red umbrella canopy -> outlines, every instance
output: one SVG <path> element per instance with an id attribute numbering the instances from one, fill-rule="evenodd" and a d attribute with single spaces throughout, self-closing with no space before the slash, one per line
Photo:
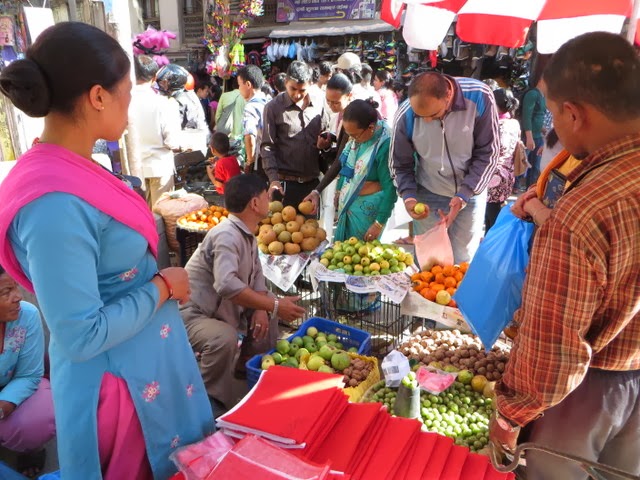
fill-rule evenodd
<path id="1" fill-rule="evenodd" d="M 514 48 L 524 45 L 533 21 L 538 21 L 537 48 L 542 53 L 553 53 L 567 40 L 591 31 L 607 31 L 620 34 L 625 18 L 631 15 L 632 0 L 429 0 L 383 0 L 381 19 L 398 26 L 406 5 L 404 33 L 408 44 L 420 48 L 435 49 L 444 36 L 438 40 L 431 32 L 446 32 L 441 23 L 457 16 L 456 33 L 464 42 L 498 45 Z M 640 34 L 635 40 L 640 40 Z"/>

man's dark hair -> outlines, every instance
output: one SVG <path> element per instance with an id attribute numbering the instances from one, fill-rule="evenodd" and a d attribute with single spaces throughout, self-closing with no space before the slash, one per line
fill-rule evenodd
<path id="1" fill-rule="evenodd" d="M 214 132 L 212 136 L 211 135 L 210 145 L 213 149 L 219 153 L 224 156 L 228 155 L 230 148 L 230 144 L 229 137 L 225 134 L 221 132 Z"/>
<path id="2" fill-rule="evenodd" d="M 373 70 L 368 64 L 364 63 L 361 66 L 361 74 L 362 80 L 360 81 L 366 81 L 367 83 L 371 83 L 372 78 L 373 74 Z"/>
<path id="3" fill-rule="evenodd" d="M 226 209 L 232 213 L 241 213 L 247 206 L 251 200 L 267 190 L 268 186 L 266 181 L 260 176 L 255 174 L 241 174 L 233 177 L 225 183 L 225 190 L 224 197 Z"/>
<path id="4" fill-rule="evenodd" d="M 212 85 L 210 81 L 197 78 L 196 78 L 194 90 L 196 92 L 200 90 L 209 87 L 209 89 Z"/>
<path id="5" fill-rule="evenodd" d="M 299 84 L 304 83 L 309 83 L 312 78 L 312 70 L 309 65 L 302 61 L 293 61 L 287 70 L 287 80 L 291 80 Z"/>
<path id="6" fill-rule="evenodd" d="M 320 75 L 323 76 L 328 75 L 332 73 L 332 64 L 327 61 L 323 61 L 319 63 L 318 68 Z"/>
<path id="7" fill-rule="evenodd" d="M 145 55 L 135 55 L 134 58 L 134 68 L 136 80 L 140 82 L 149 82 L 153 80 L 155 76 L 159 69 L 159 67 L 155 60 L 151 56 Z"/>
<path id="8" fill-rule="evenodd" d="M 278 93 L 283 93 L 286 89 L 286 84 L 285 86 L 287 76 L 286 74 L 281 72 L 276 75 L 275 76 L 273 80 L 273 84 Z"/>
<path id="9" fill-rule="evenodd" d="M 350 79 L 345 74 L 341 73 L 337 73 L 331 77 L 327 83 L 326 88 L 333 90 L 338 90 L 344 95 L 351 93 L 353 88 L 353 85 Z"/>
<path id="10" fill-rule="evenodd" d="M 548 98 L 557 103 L 569 102 L 590 104 L 611 119 L 629 120 L 640 115 L 640 60 L 633 46 L 619 35 L 602 32 L 594 32 L 579 36 L 565 43 L 551 58 L 543 75 Z"/>
<path id="11" fill-rule="evenodd" d="M 238 70 L 237 75 L 238 78 L 251 83 L 253 90 L 260 90 L 264 82 L 264 78 L 263 74 L 261 70 L 258 66 L 249 64 L 243 67 Z"/>
<path id="12" fill-rule="evenodd" d="M 445 98 L 449 90 L 449 83 L 444 75 L 437 72 L 424 72 L 419 74 L 414 78 L 409 86 L 408 95 L 411 98 L 418 95 L 440 99 Z"/>

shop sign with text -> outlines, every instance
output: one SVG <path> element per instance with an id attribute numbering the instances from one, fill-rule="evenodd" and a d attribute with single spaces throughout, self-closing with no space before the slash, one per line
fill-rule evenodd
<path id="1" fill-rule="evenodd" d="M 375 16 L 375 0 L 278 0 L 276 18 L 277 22 L 335 20 L 373 19 Z"/>

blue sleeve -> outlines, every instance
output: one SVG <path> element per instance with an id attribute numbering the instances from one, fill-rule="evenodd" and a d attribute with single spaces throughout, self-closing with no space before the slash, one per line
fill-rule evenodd
<path id="1" fill-rule="evenodd" d="M 100 262 L 102 230 L 106 228 L 110 218 L 73 195 L 61 193 L 50 193 L 22 208 L 13 222 L 17 237 L 14 241 L 14 249 L 22 249 L 26 255 L 26 264 L 22 266 L 29 275 L 41 308 L 56 345 L 73 361 L 86 361 L 129 339 L 142 330 L 152 318 L 157 307 L 159 296 L 158 288 L 150 282 L 107 304 L 102 301 L 98 280 L 98 266 Z"/>
<path id="2" fill-rule="evenodd" d="M 19 323 L 27 330 L 24 343 L 20 350 L 12 379 L 0 392 L 0 400 L 10 402 L 18 406 L 35 393 L 44 374 L 44 336 L 39 312 L 34 306 L 22 302 L 24 321 Z"/>
<path id="3" fill-rule="evenodd" d="M 392 133 L 389 160 L 389 167 L 390 173 L 395 185 L 399 196 L 404 200 L 408 198 L 415 198 L 417 193 L 417 185 L 415 175 L 415 149 L 407 131 L 405 115 L 412 115 L 410 104 L 407 99 L 399 108 L 396 114 Z"/>
<path id="4" fill-rule="evenodd" d="M 483 84 L 482 93 L 486 107 L 481 114 L 476 116 L 473 133 L 474 143 L 471 157 L 468 164 L 468 171 L 462 181 L 457 193 L 466 201 L 475 195 L 480 193 L 486 189 L 498 164 L 500 151 L 500 135 L 498 114 L 494 96 L 489 87 Z"/>

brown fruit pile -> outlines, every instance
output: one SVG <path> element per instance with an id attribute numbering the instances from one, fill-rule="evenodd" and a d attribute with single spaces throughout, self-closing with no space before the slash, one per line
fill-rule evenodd
<path id="1" fill-rule="evenodd" d="M 479 338 L 470 334 L 463 334 L 458 330 L 434 330 L 422 329 L 400 345 L 399 350 L 410 359 L 414 359 L 426 366 L 430 365 L 441 369 L 450 364 L 460 370 L 469 370 L 475 375 L 483 375 L 490 381 L 496 381 L 501 379 L 508 360 L 508 350 L 495 346 L 486 353 Z"/>
<path id="2" fill-rule="evenodd" d="M 319 226 L 317 219 L 307 219 L 291 206 L 284 207 L 281 202 L 275 201 L 270 203 L 270 216 L 262 220 L 257 233 L 258 247 L 262 253 L 275 255 L 286 254 L 292 255 L 315 250 L 326 237 L 326 231 Z M 304 205 L 303 210 L 307 211 Z"/>
<path id="3" fill-rule="evenodd" d="M 348 367 L 343 370 L 344 378 L 345 387 L 356 387 L 368 377 L 373 368 L 373 363 L 359 358 L 352 358 Z"/>

